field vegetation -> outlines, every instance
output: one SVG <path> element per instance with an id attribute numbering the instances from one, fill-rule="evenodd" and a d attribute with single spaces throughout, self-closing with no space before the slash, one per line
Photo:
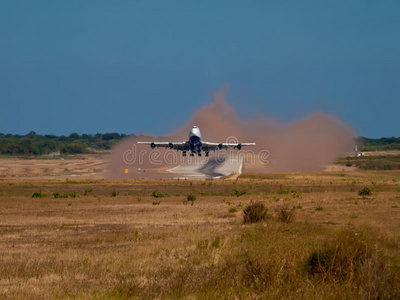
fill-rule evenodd
<path id="1" fill-rule="evenodd" d="M 357 171 L 345 173 L 279 174 L 246 174 L 233 181 L 225 179 L 210 182 L 175 180 L 146 180 L 18 181 L 3 179 L 0 184 L 0 298 L 31 299 L 73 298 L 80 299 L 174 299 L 178 298 L 193 299 L 339 299 L 400 299 L 400 171 Z"/>
<path id="2" fill-rule="evenodd" d="M 377 156 L 371 156 L 355 157 L 349 156 L 343 159 L 337 161 L 336 164 L 342 164 L 348 166 L 355 166 L 363 170 L 400 170 L 400 155 L 379 155 Z"/>

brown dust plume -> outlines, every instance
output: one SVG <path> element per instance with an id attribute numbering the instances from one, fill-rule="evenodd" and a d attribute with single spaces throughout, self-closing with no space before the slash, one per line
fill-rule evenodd
<path id="1" fill-rule="evenodd" d="M 200 109 L 191 117 L 190 121 L 167 137 L 161 137 L 157 138 L 140 136 L 132 138 L 127 138 L 114 147 L 109 166 L 111 177 L 116 177 L 125 168 L 135 169 L 139 168 L 144 169 L 157 168 L 161 170 L 167 166 L 173 167 L 174 164 L 180 164 L 182 158 L 177 161 L 170 160 L 166 163 L 163 159 L 163 153 L 156 159 L 149 157 L 153 155 L 149 145 L 137 145 L 136 141 L 168 141 L 175 142 L 188 140 L 188 134 L 191 127 L 195 125 L 199 127 L 204 141 L 213 142 L 254 142 L 258 145 L 251 147 L 243 147 L 241 153 L 249 158 L 243 171 L 260 172 L 293 172 L 316 171 L 329 164 L 353 148 L 355 134 L 353 130 L 336 117 L 320 112 L 314 113 L 301 120 L 283 124 L 269 118 L 262 118 L 250 123 L 242 121 L 237 112 L 226 102 L 226 94 L 228 87 L 224 87 L 222 90 L 214 93 L 214 101 Z M 135 159 L 122 159 L 131 152 Z"/>

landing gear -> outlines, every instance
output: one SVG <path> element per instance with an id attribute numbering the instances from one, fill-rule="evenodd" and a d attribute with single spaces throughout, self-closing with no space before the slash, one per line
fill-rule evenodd
<path id="1" fill-rule="evenodd" d="M 209 151 L 206 151 L 205 154 L 206 157 L 209 157 Z"/>
<path id="2" fill-rule="evenodd" d="M 183 157 L 186 157 L 186 151 L 183 151 Z"/>
<path id="3" fill-rule="evenodd" d="M 194 155 L 195 154 L 191 153 L 190 156 L 193 157 Z"/>
<path id="4" fill-rule="evenodd" d="M 203 156 L 202 155 L 199 151 L 198 156 L 199 157 Z"/>

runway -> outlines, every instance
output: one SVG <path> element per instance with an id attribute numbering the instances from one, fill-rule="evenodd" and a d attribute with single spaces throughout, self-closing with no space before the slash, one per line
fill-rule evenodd
<path id="1" fill-rule="evenodd" d="M 216 179 L 233 174 L 240 173 L 242 172 L 243 164 L 242 160 L 235 156 L 226 157 L 218 158 L 217 156 L 213 156 L 201 161 L 194 161 L 190 163 L 182 164 L 168 170 L 166 170 L 174 175 L 174 179 L 184 179 L 207 180 L 211 180 Z"/>
<path id="2" fill-rule="evenodd" d="M 179 157 L 179 160 L 175 161 L 169 165 L 165 163 L 161 165 L 159 164 L 137 164 L 133 166 L 125 165 L 121 166 L 116 172 L 110 172 L 106 175 L 108 179 L 171 179 L 194 180 L 212 180 L 227 176 L 234 174 L 241 174 L 243 167 L 243 159 L 235 154 L 229 154 L 225 156 L 216 154 L 208 157 L 189 156 L 183 157 Z"/>

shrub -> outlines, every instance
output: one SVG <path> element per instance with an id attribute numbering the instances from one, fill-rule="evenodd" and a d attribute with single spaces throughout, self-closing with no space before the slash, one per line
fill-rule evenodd
<path id="1" fill-rule="evenodd" d="M 46 195 L 44 194 L 41 193 L 43 192 L 35 192 L 32 194 L 32 198 L 39 198 L 46 197 Z"/>
<path id="2" fill-rule="evenodd" d="M 291 193 L 293 198 L 299 198 L 300 196 L 300 192 L 296 191 L 297 190 L 292 190 Z"/>
<path id="3" fill-rule="evenodd" d="M 112 197 L 116 197 L 118 194 L 114 188 L 111 194 Z"/>
<path id="4" fill-rule="evenodd" d="M 362 276 L 363 266 L 364 263 L 371 258 L 371 253 L 373 253 L 374 246 L 365 238 L 361 235 L 356 235 L 352 232 L 343 232 L 336 240 L 326 244 L 320 249 L 312 251 L 306 262 L 306 271 L 313 276 L 318 275 L 324 278 L 334 278 L 340 280 L 344 280 L 353 277 Z"/>
<path id="5" fill-rule="evenodd" d="M 280 189 L 278 192 L 278 194 L 289 194 L 290 192 L 290 190 L 284 189 Z"/>
<path id="6" fill-rule="evenodd" d="M 54 192 L 53 194 L 54 198 L 68 198 L 70 196 L 71 198 L 75 198 L 79 196 L 77 194 L 76 192 L 72 193 L 65 192 L 67 193 L 62 194 L 58 192 Z"/>
<path id="7" fill-rule="evenodd" d="M 233 213 L 237 212 L 237 208 L 235 207 L 233 207 L 229 209 L 230 214 L 231 213 Z"/>
<path id="8" fill-rule="evenodd" d="M 244 217 L 244 223 L 253 223 L 262 221 L 266 219 L 267 217 L 267 211 L 268 211 L 264 204 L 260 203 L 255 203 L 245 207 L 243 211 Z"/>
<path id="9" fill-rule="evenodd" d="M 189 202 L 190 200 L 192 207 L 194 204 L 195 199 L 196 201 L 196 196 L 192 194 L 188 194 L 187 197 L 187 201 Z"/>
<path id="10" fill-rule="evenodd" d="M 69 193 L 60 194 L 59 192 L 54 192 L 53 194 L 54 198 L 67 198 L 69 197 Z"/>
<path id="11" fill-rule="evenodd" d="M 206 238 L 206 240 L 199 241 L 197 244 L 197 248 L 200 249 L 207 249 L 208 247 L 209 242 Z"/>
<path id="12" fill-rule="evenodd" d="M 155 198 L 161 198 L 165 196 L 163 194 L 158 192 L 155 190 L 154 192 L 153 190 L 152 196 Z"/>
<path id="13" fill-rule="evenodd" d="M 362 190 L 360 190 L 358 194 L 361 196 L 366 196 L 371 195 L 372 192 L 371 189 L 370 189 L 367 187 L 363 188 Z"/>
<path id="14" fill-rule="evenodd" d="M 218 248 L 220 245 L 220 238 L 218 235 L 212 243 L 211 242 L 211 247 L 216 248 Z"/>
<path id="15" fill-rule="evenodd" d="M 89 195 L 90 192 L 91 194 L 92 190 L 93 189 L 88 188 L 90 189 L 85 189 L 84 194 L 85 196 Z"/>
<path id="16" fill-rule="evenodd" d="M 245 190 L 240 190 L 234 189 L 232 193 L 232 195 L 237 197 L 247 194 L 247 191 Z"/>
<path id="17" fill-rule="evenodd" d="M 294 198 L 299 198 L 301 194 L 300 193 L 299 191 L 287 189 L 283 189 L 282 184 L 279 189 L 278 194 L 292 194 L 290 195 Z"/>
<path id="18" fill-rule="evenodd" d="M 224 204 L 225 203 L 229 205 L 235 204 L 234 203 L 234 202 L 230 200 L 227 200 L 225 197 L 223 200 Z"/>
<path id="19" fill-rule="evenodd" d="M 294 221 L 295 217 L 295 208 L 290 209 L 287 207 L 281 207 L 278 211 L 277 215 L 279 220 L 282 222 L 286 223 L 290 223 Z"/>
<path id="20" fill-rule="evenodd" d="M 152 205 L 160 205 L 161 201 L 154 201 L 153 200 Z"/>
<path id="21" fill-rule="evenodd" d="M 322 211 L 323 209 L 323 207 L 319 205 L 318 205 L 315 210 L 318 211 Z"/>

